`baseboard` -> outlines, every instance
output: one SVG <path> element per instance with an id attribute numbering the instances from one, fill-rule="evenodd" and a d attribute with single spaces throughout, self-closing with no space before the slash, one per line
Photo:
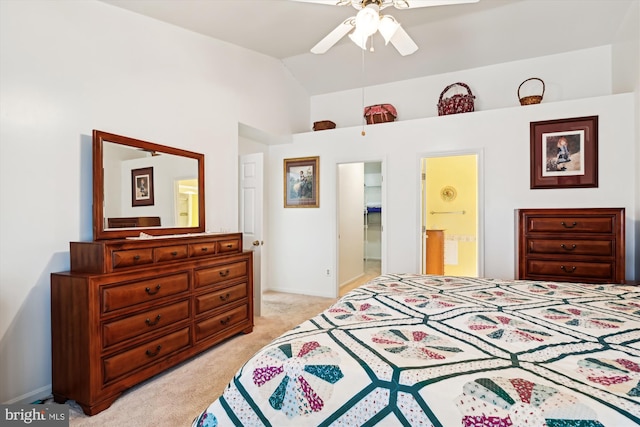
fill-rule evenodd
<path id="1" fill-rule="evenodd" d="M 349 284 L 354 281 L 359 279 L 365 276 L 365 274 L 364 272 L 360 274 L 345 281 L 340 284 L 339 287 L 341 288 Z"/>
<path id="2" fill-rule="evenodd" d="M 24 394 L 8 401 L 3 403 L 7 405 L 14 404 L 28 404 L 33 402 L 39 400 L 43 399 L 51 395 L 52 391 L 52 386 L 53 385 L 49 384 L 42 387 Z"/>
<path id="3" fill-rule="evenodd" d="M 331 298 L 335 297 L 328 295 L 319 292 L 309 291 L 302 292 L 298 289 L 285 288 L 281 287 L 271 287 L 268 289 L 263 289 L 263 292 L 277 292 L 295 294 L 302 295 L 306 295 L 318 297 Z"/>

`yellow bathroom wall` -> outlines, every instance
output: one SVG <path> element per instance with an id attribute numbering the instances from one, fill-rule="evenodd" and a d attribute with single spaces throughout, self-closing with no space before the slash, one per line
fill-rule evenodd
<path id="1" fill-rule="evenodd" d="M 433 158 L 427 158 L 425 162 L 426 210 L 425 220 L 427 229 L 444 230 L 445 240 L 445 275 L 477 276 L 477 155 L 471 155 Z M 438 213 L 441 212 L 462 212 L 466 213 Z"/>

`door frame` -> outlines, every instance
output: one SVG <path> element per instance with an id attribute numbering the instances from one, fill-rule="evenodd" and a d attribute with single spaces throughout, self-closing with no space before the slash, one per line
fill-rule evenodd
<path id="1" fill-rule="evenodd" d="M 423 235 L 422 226 L 423 214 L 422 173 L 422 160 L 426 158 L 434 158 L 451 157 L 469 155 L 477 155 L 477 210 L 478 214 L 477 219 L 477 267 L 478 277 L 484 277 L 485 254 L 484 245 L 485 240 L 484 225 L 485 210 L 484 193 L 484 148 L 479 149 L 459 150 L 418 153 L 417 161 L 417 196 L 419 201 L 417 212 L 417 222 L 419 231 L 417 234 L 416 245 L 418 257 L 416 261 L 417 271 L 422 271 L 422 260 L 424 256 L 423 249 Z"/>

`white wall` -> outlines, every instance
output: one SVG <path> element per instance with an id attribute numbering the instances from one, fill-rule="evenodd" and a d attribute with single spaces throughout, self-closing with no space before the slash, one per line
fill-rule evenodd
<path id="1" fill-rule="evenodd" d="M 635 138 L 638 142 L 636 146 L 640 145 L 640 1 L 635 1 L 631 6 L 624 21 L 619 30 L 613 46 L 613 93 L 635 92 Z M 636 188 L 636 218 L 640 218 L 640 184 Z M 636 224 L 636 253 L 640 253 L 640 220 Z M 640 182 L 640 166 L 636 166 L 635 182 Z M 635 260 L 636 271 L 640 271 L 640 255 Z M 640 148 L 636 153 L 636 165 L 640 165 Z"/>
<path id="2" fill-rule="evenodd" d="M 50 391 L 50 273 L 69 269 L 69 241 L 92 240 L 91 134 L 94 128 L 205 154 L 206 171 L 207 229 L 237 229 L 237 189 L 238 121 L 278 135 L 309 129 L 308 97 L 279 61 L 93 0 L 20 1 L 2 0 L 0 4 L 0 167 L 1 214 L 0 219 L 0 403 L 43 397 Z"/>
<path id="3" fill-rule="evenodd" d="M 515 239 L 514 210 L 518 208 L 569 207 L 624 207 L 627 211 L 627 278 L 632 279 L 638 276 L 634 269 L 635 252 L 634 229 L 637 221 L 634 194 L 638 184 L 635 180 L 635 155 L 637 144 L 634 137 L 634 94 L 621 94 L 498 109 L 443 117 L 433 117 L 367 126 L 365 137 L 360 136 L 360 127 L 355 127 L 295 135 L 293 144 L 270 147 L 269 180 L 274 182 L 281 178 L 282 158 L 318 155 L 321 160 L 321 200 L 319 209 L 287 210 L 272 206 L 269 212 L 269 230 L 271 245 L 272 263 L 268 282 L 285 291 L 333 297 L 335 289 L 334 279 L 325 277 L 322 271 L 335 265 L 336 240 L 335 197 L 336 164 L 349 161 L 366 161 L 371 158 L 386 158 L 385 184 L 387 197 L 384 203 L 386 213 L 385 232 L 387 265 L 384 272 L 419 272 L 419 235 L 419 159 L 426 154 L 476 150 L 482 153 L 481 176 L 481 191 L 484 195 L 484 220 L 480 225 L 484 230 L 484 275 L 490 277 L 508 279 L 514 278 Z M 531 190 L 529 180 L 529 122 L 583 116 L 599 115 L 599 184 L 597 188 L 543 190 Z M 294 250 L 301 238 L 313 245 L 314 258 L 303 256 Z M 500 67 L 495 67 L 496 79 L 500 79 Z"/>
<path id="4" fill-rule="evenodd" d="M 595 48 L 501 64 L 497 66 L 489 66 L 364 88 L 365 105 L 384 103 L 394 104 L 398 112 L 398 120 L 407 120 L 437 116 L 437 104 L 441 93 L 450 83 L 463 82 L 469 85 L 475 99 L 475 111 L 482 111 L 519 106 L 518 87 L 525 80 L 531 77 L 541 78 L 545 82 L 544 103 L 598 96 L 611 94 L 611 45 Z M 322 95 L 312 96 L 311 101 L 311 121 L 330 120 L 336 122 L 338 128 L 362 125 L 362 90 L 350 90 Z M 533 91 L 542 89 L 534 82 L 527 82 L 522 88 L 522 95 L 537 94 Z"/>

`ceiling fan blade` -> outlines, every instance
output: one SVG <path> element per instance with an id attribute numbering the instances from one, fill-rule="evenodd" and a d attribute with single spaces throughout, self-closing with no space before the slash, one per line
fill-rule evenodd
<path id="1" fill-rule="evenodd" d="M 343 22 L 339 25 L 324 38 L 314 46 L 311 50 L 312 53 L 317 54 L 322 54 L 327 51 L 349 32 L 354 29 L 355 25 L 355 17 L 350 17 Z"/>
<path id="2" fill-rule="evenodd" d="M 391 37 L 390 41 L 402 56 L 406 56 L 411 54 L 418 50 L 418 46 L 416 44 L 401 26 L 399 26 L 392 37 Z"/>
<path id="3" fill-rule="evenodd" d="M 398 9 L 405 9 L 425 7 L 439 6 L 461 4 L 471 3 L 475 3 L 480 0 L 390 0 L 393 2 L 393 6 Z"/>

